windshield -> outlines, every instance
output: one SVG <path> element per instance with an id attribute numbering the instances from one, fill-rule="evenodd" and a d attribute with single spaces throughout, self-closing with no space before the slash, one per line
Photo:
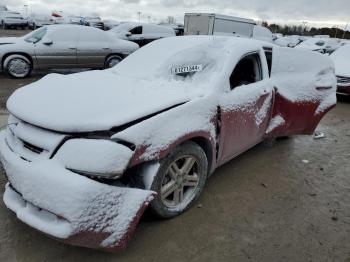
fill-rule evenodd
<path id="1" fill-rule="evenodd" d="M 121 63 L 111 69 L 116 73 L 144 79 L 157 78 L 180 81 L 192 79 L 208 79 L 212 78 L 214 73 L 220 73 L 226 60 L 225 51 L 225 44 L 226 39 L 220 39 L 208 37 L 181 37 L 175 38 L 166 38 L 151 43 L 140 49 L 128 57 Z"/>
<path id="2" fill-rule="evenodd" d="M 40 41 L 45 35 L 47 31 L 47 27 L 43 27 L 43 28 L 38 29 L 30 33 L 25 36 L 25 41 L 31 43 L 36 43 Z"/>

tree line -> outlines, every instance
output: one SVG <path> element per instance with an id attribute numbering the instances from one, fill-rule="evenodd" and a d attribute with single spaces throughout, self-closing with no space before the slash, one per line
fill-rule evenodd
<path id="1" fill-rule="evenodd" d="M 276 24 L 274 23 L 270 24 L 266 22 L 262 22 L 262 26 L 264 26 L 268 28 L 274 33 L 280 33 L 284 35 L 299 35 L 306 36 L 325 35 L 329 35 L 330 37 L 339 38 L 350 39 L 350 32 L 346 30 L 345 32 L 342 28 L 333 27 L 331 28 L 327 27 L 317 28 L 313 27 L 309 27 L 301 25 L 282 25 Z"/>

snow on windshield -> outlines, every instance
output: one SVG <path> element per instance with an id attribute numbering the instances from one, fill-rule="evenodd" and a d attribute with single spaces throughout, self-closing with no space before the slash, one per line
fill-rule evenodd
<path id="1" fill-rule="evenodd" d="M 224 66 L 225 61 L 226 39 L 217 38 L 199 37 L 194 38 L 184 37 L 173 38 L 171 37 L 154 42 L 146 46 L 134 53 L 112 70 L 116 73 L 144 79 L 155 78 L 162 78 L 172 80 L 183 80 L 189 78 L 197 78 L 206 79 L 211 77 L 213 73 L 220 71 Z M 183 69 L 185 74 L 177 74 L 177 73 Z"/>

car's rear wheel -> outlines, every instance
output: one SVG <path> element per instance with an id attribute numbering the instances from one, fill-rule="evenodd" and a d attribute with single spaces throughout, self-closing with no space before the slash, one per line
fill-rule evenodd
<path id="1" fill-rule="evenodd" d="M 110 56 L 106 59 L 104 68 L 106 69 L 111 68 L 115 66 L 120 63 L 123 59 L 120 55 L 112 55 Z"/>
<path id="2" fill-rule="evenodd" d="M 5 72 L 10 76 L 14 78 L 24 78 L 30 75 L 30 74 L 32 70 L 32 64 L 29 59 L 22 55 L 11 55 L 5 59 L 4 64 Z"/>
<path id="3" fill-rule="evenodd" d="M 156 197 L 149 206 L 154 214 L 162 218 L 171 218 L 179 215 L 189 208 L 194 201 L 198 198 L 204 187 L 208 172 L 208 163 L 206 155 L 202 148 L 195 143 L 189 142 L 179 146 L 171 153 L 167 157 L 161 161 L 161 165 L 155 177 L 150 189 L 158 193 Z"/>

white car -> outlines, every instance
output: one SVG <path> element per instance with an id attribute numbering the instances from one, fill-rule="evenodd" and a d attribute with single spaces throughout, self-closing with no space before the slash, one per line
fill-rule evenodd
<path id="1" fill-rule="evenodd" d="M 104 28 L 104 30 L 110 30 L 115 27 L 120 25 L 121 23 L 119 21 L 113 20 L 103 20 Z"/>
<path id="2" fill-rule="evenodd" d="M 338 85 L 337 92 L 339 94 L 350 96 L 350 44 L 348 44 L 341 47 L 332 54 L 331 53 L 330 57 L 333 61 L 335 66 L 335 70 L 337 78 Z"/>
<path id="3" fill-rule="evenodd" d="M 155 40 L 167 37 L 171 37 L 176 35 L 174 29 L 170 27 L 152 24 L 134 23 L 124 23 L 108 31 L 114 33 L 118 38 L 135 42 L 140 45 L 138 46 L 143 46 Z"/>
<path id="4" fill-rule="evenodd" d="M 27 27 L 28 25 L 28 20 L 23 17 L 19 12 L 7 11 L 2 11 L 4 12 L 0 12 L 0 25 L 1 25 L 3 29 L 12 28 L 19 28 L 23 29 Z"/>
<path id="5" fill-rule="evenodd" d="M 301 43 L 294 48 L 296 48 L 305 49 L 322 53 L 331 53 L 338 49 L 341 45 L 341 41 L 339 39 L 322 37 L 324 38 L 317 37 L 315 37 L 307 40 Z"/>
<path id="6" fill-rule="evenodd" d="M 32 14 L 28 19 L 28 27 L 31 29 L 35 30 L 40 27 L 48 25 L 51 25 L 55 23 L 53 17 L 49 15 L 40 15 Z"/>

